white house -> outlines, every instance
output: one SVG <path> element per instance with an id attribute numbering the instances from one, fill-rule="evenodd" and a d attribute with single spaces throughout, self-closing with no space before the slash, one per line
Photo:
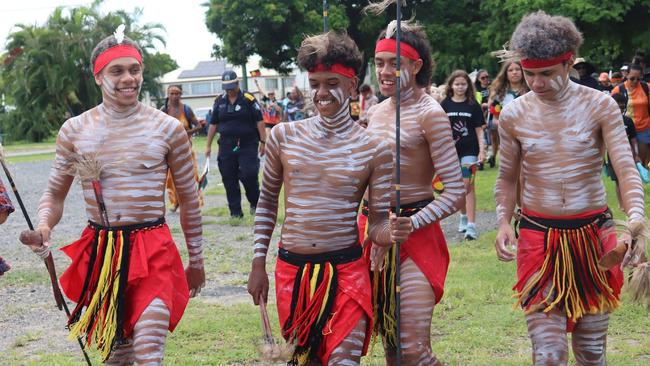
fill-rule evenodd
<path id="1" fill-rule="evenodd" d="M 174 84 L 182 84 L 183 92 L 182 101 L 193 109 L 200 117 L 211 108 L 216 97 L 223 92 L 221 85 L 221 76 L 225 70 L 234 70 L 241 80 L 243 76 L 241 66 L 230 65 L 224 60 L 200 61 L 193 69 L 178 69 L 163 75 L 161 82 L 165 94 L 168 86 Z M 296 68 L 288 75 L 280 75 L 277 71 L 263 68 L 259 66 L 260 57 L 254 56 L 247 64 L 246 68 L 249 73 L 248 78 L 248 91 L 252 93 L 259 98 L 258 84 L 265 94 L 273 90 L 279 100 L 293 86 L 300 81 L 299 87 L 304 89 L 304 77 Z M 252 77 L 250 73 L 259 70 L 259 76 Z M 245 89 L 242 82 L 241 88 Z"/>

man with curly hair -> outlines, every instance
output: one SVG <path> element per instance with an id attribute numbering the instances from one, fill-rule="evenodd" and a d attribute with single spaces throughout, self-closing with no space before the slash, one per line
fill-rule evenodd
<path id="1" fill-rule="evenodd" d="M 319 113 L 313 118 L 275 126 L 268 139 L 261 193 L 256 212 L 254 254 L 248 288 L 255 304 L 267 300 L 269 285 L 265 265 L 270 239 L 276 224 L 280 192 L 284 186 L 285 214 L 275 272 L 277 305 L 283 336 L 297 346 L 290 364 L 303 365 L 316 360 L 324 365 L 358 365 L 367 348 L 372 321 L 370 280 L 359 241 L 355 218 L 364 192 L 369 191 L 370 221 L 369 235 L 378 245 L 389 246 L 393 240 L 405 239 L 401 228 L 408 220 L 393 221 L 393 232 L 388 219 L 392 158 L 389 146 L 355 122 L 350 116 L 349 99 L 358 82 L 357 73 L 362 64 L 362 57 L 355 43 L 346 35 L 331 32 L 306 38 L 298 51 L 298 65 L 308 72 L 311 98 Z"/>
<path id="2" fill-rule="evenodd" d="M 624 278 L 619 266 L 601 270 L 598 261 L 618 244 L 601 177 L 604 150 L 607 145 L 614 169 L 621 182 L 622 204 L 629 219 L 628 228 L 644 220 L 644 191 L 636 169 L 619 110 L 615 102 L 605 94 L 570 81 L 569 74 L 576 53 L 584 38 L 568 18 L 548 15 L 541 11 L 525 16 L 514 31 L 507 50 L 498 52 L 503 59 L 521 61 L 526 81 L 533 92 L 520 97 L 505 107 L 500 115 L 501 163 L 495 189 L 497 207 L 498 229 L 495 246 L 498 258 L 503 261 L 517 260 L 517 283 L 515 287 L 520 304 L 525 311 L 528 330 L 532 343 L 532 357 L 535 365 L 566 365 L 568 361 L 567 332 L 572 332 L 572 347 L 578 365 L 606 365 L 606 338 L 610 313 L 619 306 L 619 295 Z M 516 207 L 516 185 L 520 177 L 521 189 L 518 239 L 510 225 Z M 619 238 L 630 245 L 632 237 L 626 234 Z"/>

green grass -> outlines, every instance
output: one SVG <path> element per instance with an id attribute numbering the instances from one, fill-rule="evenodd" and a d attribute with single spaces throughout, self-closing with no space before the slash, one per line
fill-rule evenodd
<path id="1" fill-rule="evenodd" d="M 7 157 L 6 160 L 12 164 L 22 163 L 29 162 L 35 162 L 40 161 L 53 160 L 55 155 L 54 153 L 42 153 L 40 154 L 34 154 L 17 156 Z"/>
<path id="2" fill-rule="evenodd" d="M 40 267 L 29 269 L 17 269 L 13 268 L 3 275 L 0 283 L 3 287 L 6 286 L 41 285 L 50 283 L 49 277 L 44 265 Z"/>
<path id="3" fill-rule="evenodd" d="M 494 233 L 483 234 L 478 241 L 450 246 L 451 261 L 444 297 L 434 311 L 432 326 L 432 347 L 437 356 L 448 365 L 530 365 L 530 347 L 522 311 L 514 309 L 511 288 L 515 280 L 515 263 L 501 263 L 496 258 L 493 247 Z M 256 346 L 261 333 L 261 327 L 258 309 L 251 304 L 240 304 L 228 306 L 216 304 L 200 299 L 191 301 L 183 319 L 176 330 L 167 340 L 166 363 L 172 365 L 252 365 L 258 362 Z M 629 303 L 625 294 L 623 298 L 624 305 L 612 315 L 608 343 L 608 360 L 611 365 L 641 366 L 646 364 L 650 357 L 650 335 L 647 331 L 650 327 L 650 319 L 645 309 Z M 376 343 L 372 354 L 364 358 L 364 365 L 384 365 L 381 344 Z M 41 355 L 41 362 L 60 365 L 72 365 L 61 354 Z M 269 312 L 276 336 L 279 335 L 276 309 L 270 305 Z"/>
<path id="4" fill-rule="evenodd" d="M 9 141 L 3 142 L 3 146 L 6 152 L 11 152 L 26 151 L 35 150 L 54 149 L 56 137 L 53 137 L 43 142 L 36 143 L 32 142 L 20 141 Z"/>

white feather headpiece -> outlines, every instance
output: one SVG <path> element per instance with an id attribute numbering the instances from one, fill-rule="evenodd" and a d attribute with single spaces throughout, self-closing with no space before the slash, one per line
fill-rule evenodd
<path id="1" fill-rule="evenodd" d="M 123 41 L 125 36 L 124 33 L 125 28 L 125 24 L 120 24 L 122 25 L 119 25 L 114 33 L 114 37 L 115 37 L 118 44 L 121 44 Z"/>

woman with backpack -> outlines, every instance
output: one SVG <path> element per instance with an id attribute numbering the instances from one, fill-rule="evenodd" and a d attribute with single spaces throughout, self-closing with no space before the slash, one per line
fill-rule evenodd
<path id="1" fill-rule="evenodd" d="M 627 106 L 626 115 L 633 120 L 637 135 L 637 140 L 639 148 L 639 156 L 645 168 L 650 161 L 650 115 L 649 110 L 650 106 L 649 89 L 648 84 L 642 80 L 643 76 L 643 71 L 641 66 L 637 64 L 630 64 L 628 67 L 628 74 L 625 82 L 616 86 L 612 91 L 612 95 L 621 93 L 625 98 Z"/>
<path id="2" fill-rule="evenodd" d="M 182 86 L 173 84 L 168 86 L 167 93 L 167 97 L 164 105 L 161 109 L 163 112 L 179 120 L 185 129 L 191 144 L 193 134 L 205 127 L 205 120 L 199 121 L 190 107 L 181 102 Z M 169 200 L 171 207 L 170 211 L 175 212 L 179 206 L 175 187 L 170 173 L 168 173 L 166 186 Z M 199 182 L 198 166 L 194 150 L 192 150 L 192 163 L 197 183 Z M 203 195 L 201 190 L 199 190 L 199 203 L 201 208 L 203 205 Z"/>

